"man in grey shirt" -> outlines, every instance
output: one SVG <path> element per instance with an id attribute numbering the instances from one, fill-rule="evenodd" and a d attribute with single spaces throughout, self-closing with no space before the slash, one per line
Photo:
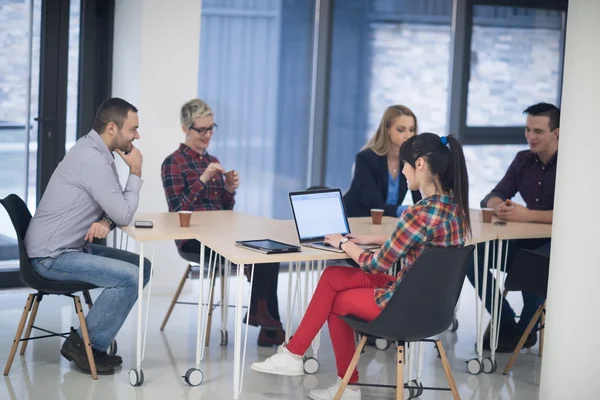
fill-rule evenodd
<path id="1" fill-rule="evenodd" d="M 137 209 L 142 181 L 141 177 L 142 155 L 132 142 L 139 138 L 137 108 L 120 98 L 111 98 L 102 103 L 97 112 L 93 129 L 71 148 L 54 172 L 26 233 L 25 245 L 34 269 L 41 277 L 53 281 L 76 281 L 89 283 L 104 288 L 86 317 L 86 323 L 95 358 L 98 374 L 113 374 L 115 366 L 122 364 L 121 357 L 106 354 L 107 349 L 114 339 L 137 299 L 139 255 L 90 243 L 96 238 L 105 238 L 116 225 L 126 225 L 130 223 Z M 61 349 L 61 354 L 85 372 L 91 373 L 80 329 L 73 329 Z M 113 152 L 117 153 L 131 169 L 124 191 L 120 183 L 114 160 Z M 150 274 L 150 261 L 144 259 L 144 285 L 148 282 Z"/>

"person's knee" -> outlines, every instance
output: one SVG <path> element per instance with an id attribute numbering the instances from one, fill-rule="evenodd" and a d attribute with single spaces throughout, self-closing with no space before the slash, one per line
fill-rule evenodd
<path id="1" fill-rule="evenodd" d="M 120 277 L 120 281 L 118 286 L 125 287 L 133 287 L 137 286 L 139 277 L 138 276 L 137 271 L 132 269 L 128 269 L 123 273 L 122 273 Z"/>

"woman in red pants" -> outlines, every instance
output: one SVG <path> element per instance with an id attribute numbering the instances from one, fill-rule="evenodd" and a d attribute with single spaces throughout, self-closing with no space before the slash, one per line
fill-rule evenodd
<path id="1" fill-rule="evenodd" d="M 407 209 L 400 218 L 397 227 L 390 237 L 359 235 L 328 235 L 325 240 L 331 245 L 338 246 L 360 265 L 361 269 L 336 266 L 328 267 L 323 273 L 303 319 L 289 343 L 279 346 L 277 353 L 263 362 L 253 363 L 251 367 L 255 371 L 277 375 L 298 376 L 304 374 L 302 357 L 323 325 L 327 321 L 335 355 L 338 373 L 338 381 L 327 389 L 313 390 L 308 395 L 315 400 L 333 400 L 355 350 L 354 331 L 338 316 L 353 315 L 369 322 L 378 316 L 391 298 L 398 283 L 420 254 L 428 247 L 454 247 L 463 246 L 470 231 L 468 196 L 468 176 L 462 147 L 454 136 L 443 137 L 430 133 L 424 133 L 407 140 L 402 146 L 400 152 L 404 166 L 402 171 L 408 182 L 409 190 L 419 190 L 423 199 Z M 359 387 L 349 385 L 341 398 L 359 400 L 361 395 Z M 403 267 L 395 278 L 385 273 L 398 261 Z M 363 251 L 359 244 L 378 244 L 382 247 L 377 252 Z M 349 383 L 358 383 L 358 372 L 355 369 Z"/>

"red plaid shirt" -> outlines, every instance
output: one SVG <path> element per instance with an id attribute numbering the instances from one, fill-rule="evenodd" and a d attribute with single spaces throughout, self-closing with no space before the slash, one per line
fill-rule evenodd
<path id="1" fill-rule="evenodd" d="M 466 221 L 459 213 L 459 209 L 452 196 L 436 195 L 422 200 L 413 206 L 409 207 L 401 217 L 394 232 L 377 253 L 366 251 L 359 256 L 359 264 L 364 271 L 372 273 L 385 273 L 398 261 L 401 267 L 396 280 L 383 287 L 375 288 L 374 293 L 376 302 L 381 308 L 385 307 L 392 296 L 398 284 L 417 258 L 425 249 L 433 247 L 458 247 L 464 245 L 467 235 Z"/>
<path id="2" fill-rule="evenodd" d="M 201 154 L 182 143 L 179 148 L 165 159 L 162 165 L 161 171 L 163 186 L 170 212 L 174 212 L 182 210 L 195 211 L 220 210 L 232 210 L 235 204 L 234 195 L 225 189 L 225 183 L 223 175 L 217 174 L 205 184 L 199 179 L 210 163 L 219 163 L 217 158 L 207 153 Z M 175 241 L 180 249 L 187 240 Z"/>

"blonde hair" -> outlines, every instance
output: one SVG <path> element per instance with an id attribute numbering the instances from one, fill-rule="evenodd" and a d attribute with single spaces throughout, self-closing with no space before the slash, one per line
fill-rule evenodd
<path id="1" fill-rule="evenodd" d="M 387 132 L 392 125 L 394 120 L 398 117 L 403 116 L 409 116 L 413 117 L 415 125 L 415 134 L 417 134 L 418 130 L 417 118 L 413 112 L 408 107 L 401 105 L 394 105 L 387 108 L 384 113 L 376 132 L 363 148 L 362 150 L 370 149 L 378 155 L 382 156 L 387 154 L 391 141 L 391 140 Z"/>
<path id="2" fill-rule="evenodd" d="M 181 125 L 188 128 L 194 125 L 194 120 L 197 118 L 202 118 L 214 115 L 211 109 L 203 100 L 197 99 L 192 99 L 183 105 L 181 109 L 180 115 L 180 119 Z"/>

